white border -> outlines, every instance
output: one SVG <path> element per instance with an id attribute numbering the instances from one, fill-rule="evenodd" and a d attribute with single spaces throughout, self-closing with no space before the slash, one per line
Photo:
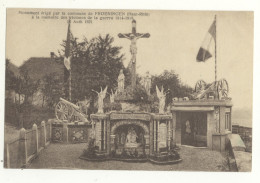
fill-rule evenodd
<path id="1" fill-rule="evenodd" d="M 184 0 L 177 2 L 177 0 L 162 0 L 158 1 L 152 0 L 138 0 L 124 1 L 92 0 L 88 1 L 84 0 L 56 0 L 55 2 L 52 0 L 14 0 L 10 1 L 4 0 L 0 0 L 0 61 L 0 81 L 1 85 L 0 90 L 0 138 L 0 181 L 4 182 L 50 182 L 125 182 L 142 181 L 149 182 L 208 182 L 258 182 L 257 175 L 260 163 L 259 129 L 260 114 L 258 113 L 259 109 L 260 88 L 259 76 L 260 44 L 259 46 L 260 32 L 260 1 L 258 0 L 202 0 Z M 4 72 L 5 68 L 5 33 L 6 7 L 27 8 L 52 8 L 85 9 L 142 9 L 165 10 L 225 10 L 227 11 L 234 10 L 254 11 L 255 22 L 254 49 L 254 81 L 253 110 L 253 169 L 252 173 L 234 173 L 190 172 L 185 172 L 133 171 L 100 171 L 78 170 L 11 170 L 3 169 L 3 161 L 4 113 L 4 90 L 5 76 Z"/>

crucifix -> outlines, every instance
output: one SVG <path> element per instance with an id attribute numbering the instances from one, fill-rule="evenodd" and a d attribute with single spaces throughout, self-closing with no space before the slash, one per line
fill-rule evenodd
<path id="1" fill-rule="evenodd" d="M 136 44 L 138 39 L 141 38 L 149 38 L 150 36 L 150 34 L 148 33 L 137 33 L 136 30 L 136 22 L 134 19 L 132 22 L 132 33 L 128 33 L 124 34 L 120 33 L 118 35 L 119 38 L 126 38 L 130 40 L 131 42 L 130 48 L 131 58 L 129 66 L 130 66 L 131 76 L 131 83 L 132 89 L 134 89 L 136 85 L 136 62 L 137 46 Z"/>

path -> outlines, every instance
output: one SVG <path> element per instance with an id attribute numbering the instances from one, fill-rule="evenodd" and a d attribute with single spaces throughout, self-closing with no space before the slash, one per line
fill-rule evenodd
<path id="1" fill-rule="evenodd" d="M 189 147 L 181 147 L 180 154 L 183 160 L 181 163 L 172 165 L 154 165 L 149 162 L 143 163 L 132 163 L 116 161 L 95 162 L 91 162 L 80 159 L 79 158 L 83 150 L 86 146 L 86 144 L 50 144 L 47 148 L 42 151 L 37 159 L 36 158 L 28 168 L 37 169 L 44 169 L 48 168 L 61 169 L 83 169 L 122 170 L 161 170 L 196 171 L 223 171 L 227 170 L 227 164 L 224 157 L 219 152 L 211 151 L 207 149 L 201 149 Z"/>

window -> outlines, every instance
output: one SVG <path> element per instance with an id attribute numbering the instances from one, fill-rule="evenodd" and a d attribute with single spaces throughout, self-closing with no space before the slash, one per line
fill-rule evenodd
<path id="1" fill-rule="evenodd" d="M 231 131 L 231 117 L 230 112 L 226 112 L 225 115 L 225 129 L 229 131 Z"/>

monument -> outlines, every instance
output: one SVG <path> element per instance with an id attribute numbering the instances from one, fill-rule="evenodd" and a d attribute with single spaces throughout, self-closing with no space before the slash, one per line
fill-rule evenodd
<path id="1" fill-rule="evenodd" d="M 137 45 L 137 40 L 141 38 L 149 38 L 150 36 L 150 34 L 148 33 L 137 33 L 136 30 L 136 22 L 134 19 L 132 22 L 132 32 L 130 33 L 124 33 L 126 34 L 119 33 L 118 36 L 120 38 L 126 38 L 130 40 L 131 42 L 130 49 L 131 57 L 129 65 L 130 66 L 131 76 L 131 85 L 132 89 L 134 89 L 136 85 L 136 63 Z"/>
<path id="2" fill-rule="evenodd" d="M 148 159 L 156 163 L 161 163 L 161 161 L 165 163 L 175 163 L 181 161 L 178 153 L 171 144 L 174 137 L 172 132 L 174 127 L 171 114 L 164 113 L 165 100 L 166 94 L 163 89 L 160 91 L 157 86 L 157 95 L 160 101 L 159 110 L 160 113 L 152 113 L 145 110 L 141 109 L 140 105 L 151 105 L 153 100 L 149 103 L 135 98 L 136 80 L 136 61 L 137 47 L 136 43 L 139 38 L 150 38 L 150 33 L 136 33 L 136 21 L 132 20 L 132 33 L 124 34 L 118 34 L 119 38 L 126 38 L 131 40 L 130 50 L 131 56 L 130 62 L 131 82 L 131 86 L 125 88 L 125 76 L 122 69 L 121 69 L 117 80 L 118 86 L 116 94 L 112 93 L 110 96 L 111 105 L 114 101 L 122 106 L 121 110 L 112 110 L 106 113 L 103 113 L 103 101 L 107 88 L 99 93 L 98 94 L 98 114 L 91 114 L 92 129 L 93 131 L 95 143 L 94 142 L 95 147 L 88 149 L 83 157 L 83 158 L 89 160 L 90 154 L 94 154 L 89 150 L 96 149 L 94 155 L 99 161 L 100 158 L 109 159 L 115 158 L 130 161 L 147 161 Z M 150 95 L 151 83 L 151 78 L 149 72 L 147 72 L 143 80 L 143 87 L 148 96 L 153 97 Z"/>

